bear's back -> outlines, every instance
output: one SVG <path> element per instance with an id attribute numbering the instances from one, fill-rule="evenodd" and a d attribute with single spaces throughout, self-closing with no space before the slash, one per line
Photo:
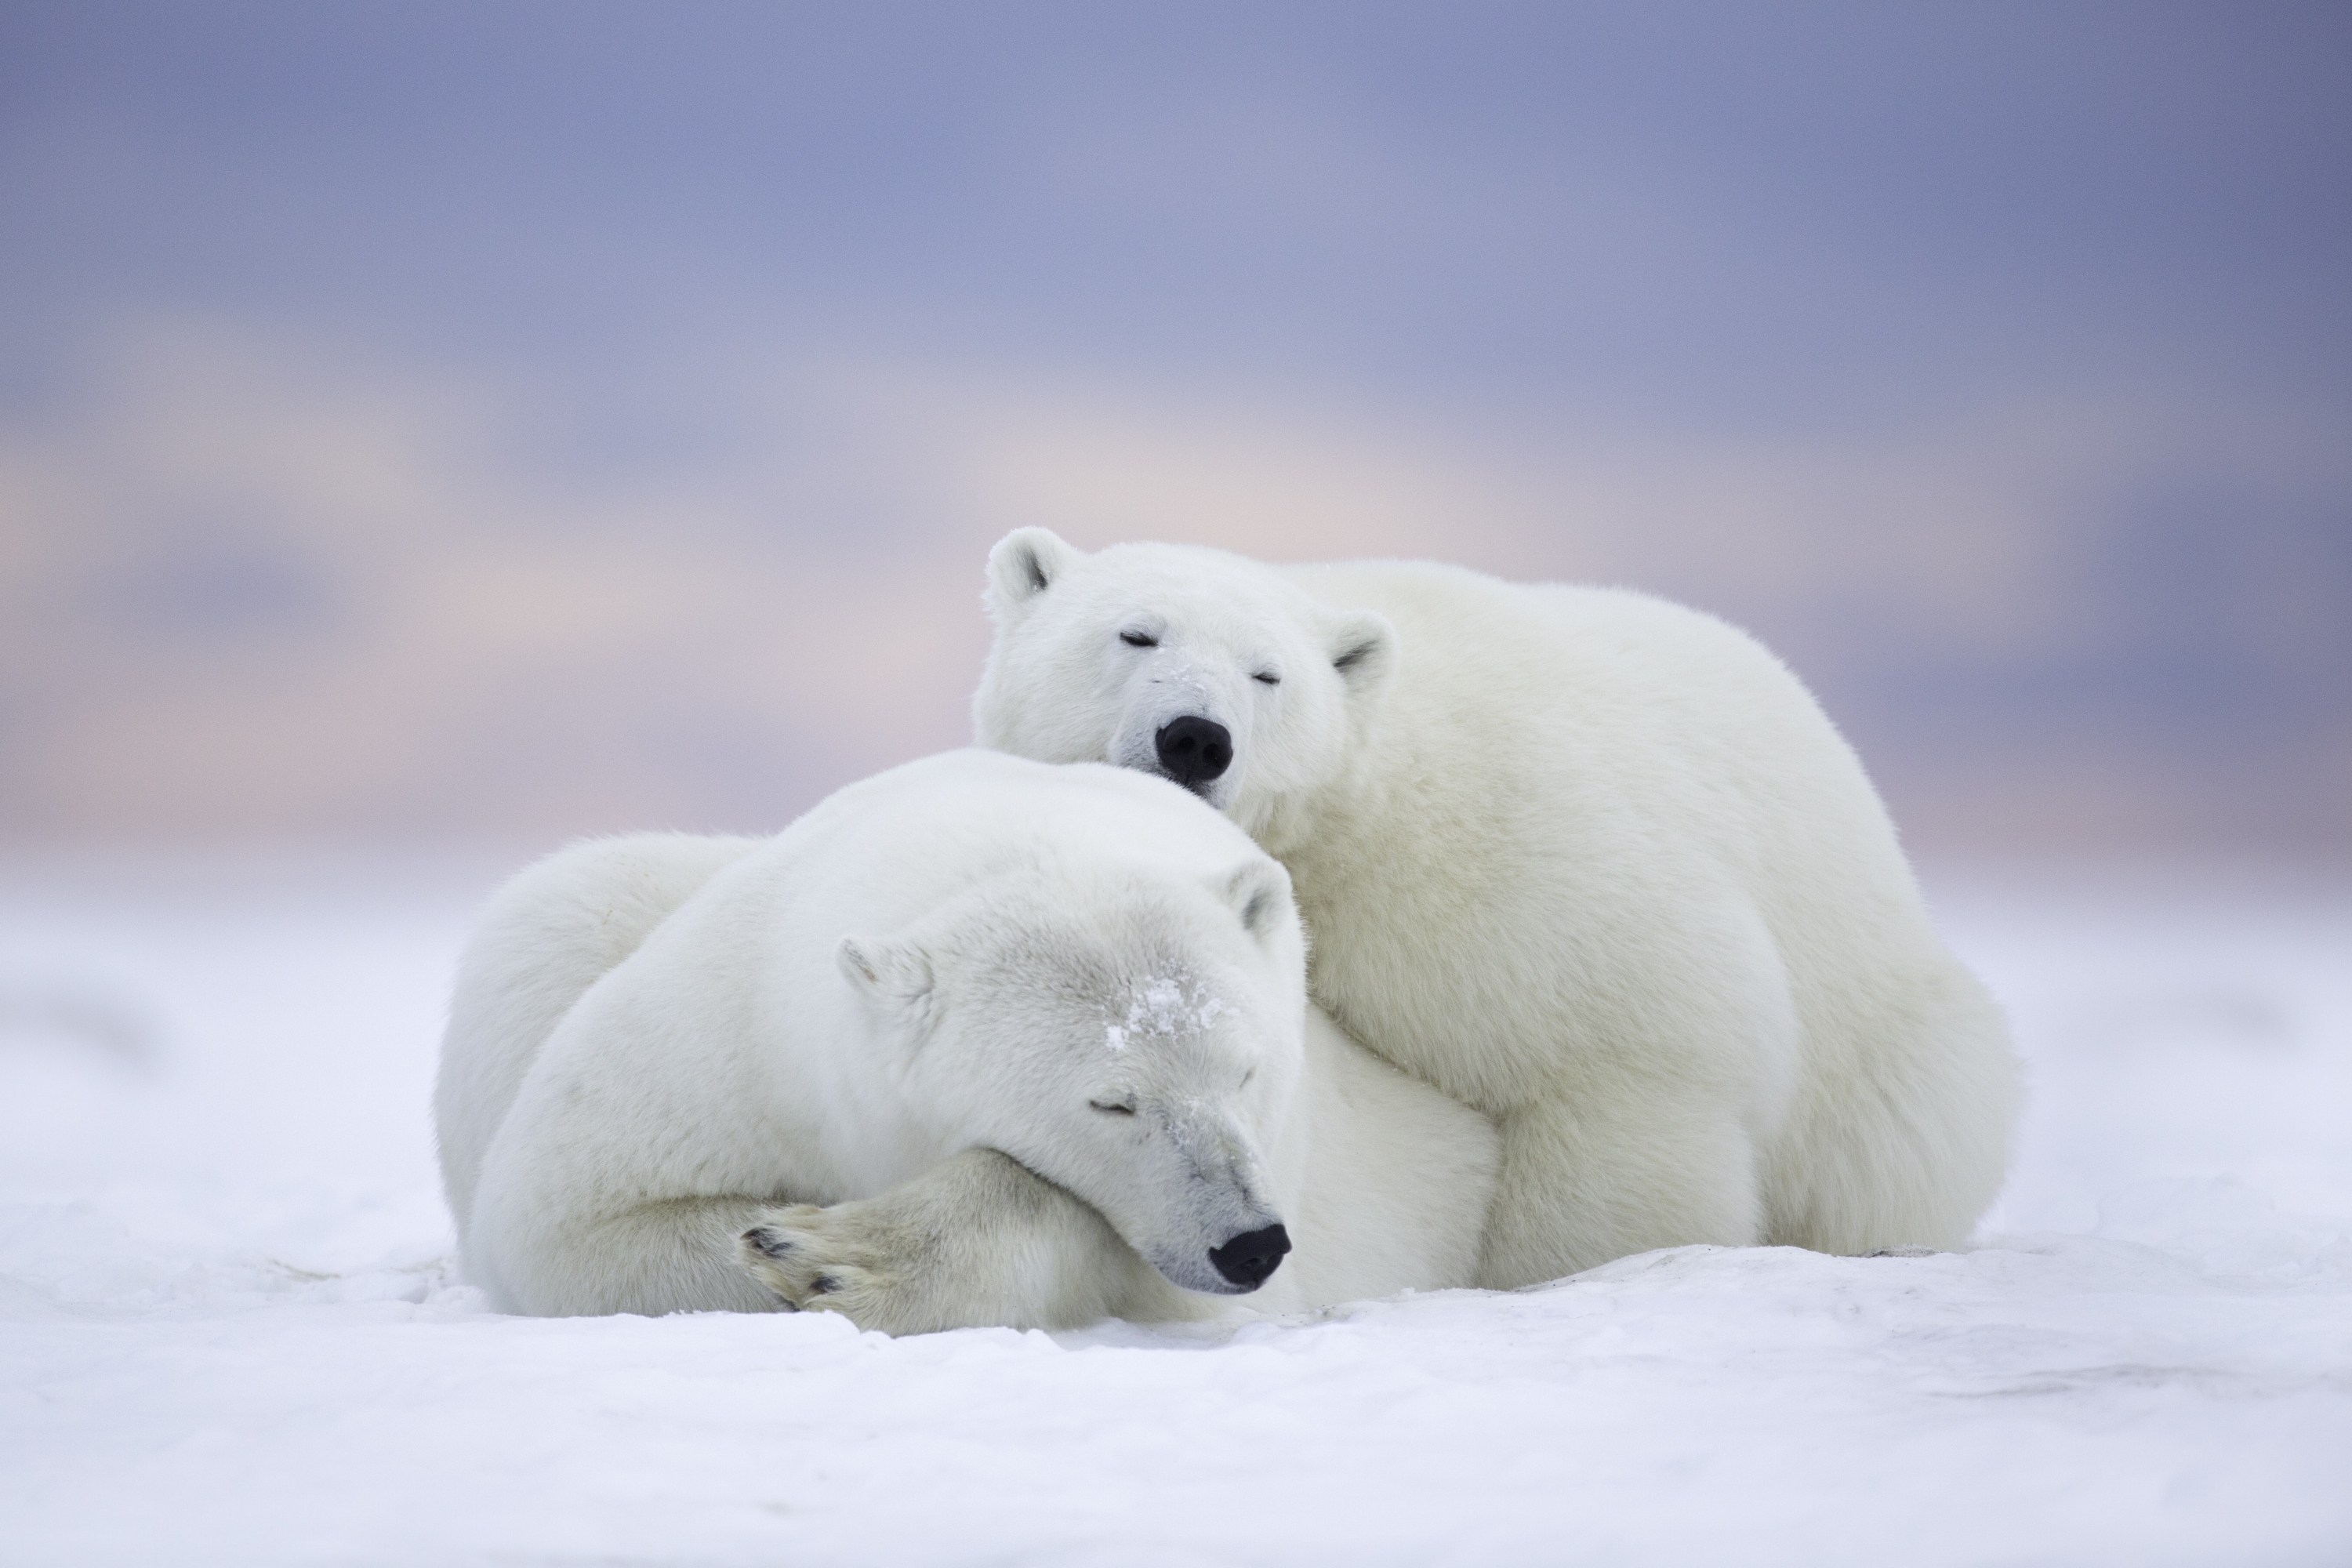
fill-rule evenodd
<path id="1" fill-rule="evenodd" d="M 1027 869 L 1060 864 L 1132 867 L 1139 875 L 1195 878 L 1199 868 L 1266 858 L 1245 833 L 1177 785 L 1139 773 L 1097 763 L 1044 763 L 993 750 L 969 748 L 921 758 L 839 789 L 788 828 L 761 857 L 833 918 L 862 921 L 877 930 L 907 922 L 969 887 Z"/>
<path id="2" fill-rule="evenodd" d="M 1517 822 L 1513 852 L 1540 851 L 1530 814 L 1587 826 L 1635 818 L 1704 851 L 1757 897 L 1781 898 L 1824 858 L 1867 871 L 1905 906 L 1916 898 L 1890 823 L 1857 758 L 1804 686 L 1775 656 L 1744 632 L 1707 614 L 1630 590 L 1571 584 L 1506 583 L 1463 568 L 1418 562 L 1292 568 L 1293 578 L 1327 603 L 1381 611 L 1399 628 L 1399 666 L 1379 721 L 1383 744 L 1398 748 L 1397 766 L 1382 768 L 1396 809 L 1415 809 L 1423 820 Z"/>
<path id="3" fill-rule="evenodd" d="M 481 1161 L 532 1062 L 558 1023 L 592 984 L 638 950 L 648 936 L 724 868 L 742 858 L 765 841 L 757 838 L 657 833 L 583 841 L 551 854 L 509 879 L 490 899 L 459 962 L 436 1090 L 436 1120 L 445 1192 L 461 1234 L 468 1222 Z"/>
<path id="4" fill-rule="evenodd" d="M 1327 814 L 1321 834 L 1288 860 L 1316 942 L 1316 994 L 1368 1042 L 1494 1110 L 1527 1086 L 1507 1065 L 1542 1055 L 1534 1039 L 1476 1038 L 1497 1025 L 1494 987 L 1474 976 L 1543 976 L 1555 990 L 1501 1004 L 1528 1031 L 1558 1030 L 1563 1009 L 1606 1035 L 1611 994 L 1647 1008 L 1693 979 L 1661 971 L 1669 953 L 1722 952 L 1717 928 L 1761 920 L 1806 1032 L 1896 1006 L 1922 971 L 1947 968 L 1885 815 L 1857 759 L 1798 679 L 1760 644 L 1714 616 L 1627 590 L 1562 584 L 1516 584 L 1433 563 L 1370 563 L 1290 569 L 1294 581 L 1328 604 L 1381 611 L 1398 627 L 1397 666 L 1376 720 L 1366 783 Z"/>

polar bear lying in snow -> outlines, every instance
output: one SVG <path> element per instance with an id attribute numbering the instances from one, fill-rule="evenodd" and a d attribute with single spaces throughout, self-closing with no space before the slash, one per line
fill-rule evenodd
<path id="1" fill-rule="evenodd" d="M 529 868 L 497 895 L 461 963 L 436 1099 L 444 1180 L 468 1275 L 509 1311 L 556 1314 L 827 1307 L 888 1331 L 1203 1317 L 1232 1294 L 1275 1311 L 1471 1280 L 1496 1163 L 1492 1125 L 1356 1047 L 1305 1003 L 1303 937 L 1285 871 L 1230 823 L 1168 783 L 1114 768 L 1051 766 L 970 751 L 920 761 L 840 791 L 773 840 L 658 835 L 583 844 Z"/>
<path id="2" fill-rule="evenodd" d="M 1507 584 L 1454 567 L 1394 563 L 1280 570 L 1210 549 L 1128 544 L 1087 555 L 1042 529 L 1006 537 L 990 556 L 987 597 L 997 635 L 974 705 L 980 742 L 1046 762 L 1103 761 L 1170 777 L 1223 810 L 1288 868 L 1313 940 L 1313 996 L 1364 1046 L 1498 1121 L 1504 1157 L 1479 1282 L 1517 1287 L 1674 1244 L 1774 1242 L 1842 1253 L 1961 1243 L 2002 1182 L 2020 1076 L 1998 1010 L 1933 932 L 1890 823 L 1856 759 L 1796 679 L 1748 637 L 1708 616 L 1626 591 Z"/>

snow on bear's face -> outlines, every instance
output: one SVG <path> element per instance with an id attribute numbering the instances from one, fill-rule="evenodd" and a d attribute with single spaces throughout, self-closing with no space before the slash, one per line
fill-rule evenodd
<path id="1" fill-rule="evenodd" d="M 981 744 L 1045 762 L 1103 762 L 1168 777 L 1201 796 L 1263 843 L 1277 843 L 1286 813 L 1349 770 L 1360 742 L 1363 718 L 1393 661 L 1394 631 L 1381 616 L 1325 605 L 1263 565 L 1210 549 L 1153 544 L 1119 545 L 1087 555 L 1043 529 L 1019 529 L 990 554 L 987 602 L 997 633 L 973 709 Z"/>
<path id="2" fill-rule="evenodd" d="M 1064 865 L 1003 879 L 894 940 L 845 939 L 838 952 L 842 972 L 868 996 L 907 1053 L 900 1083 L 944 1147 L 993 1147 L 1095 1206 L 1136 1251 L 1180 1288 L 1225 1295 L 1255 1289 L 1290 1247 L 1265 1172 L 1265 1152 L 1303 1069 L 1304 941 L 1285 871 L 1272 859 L 1257 857 L 1199 887 Z"/>

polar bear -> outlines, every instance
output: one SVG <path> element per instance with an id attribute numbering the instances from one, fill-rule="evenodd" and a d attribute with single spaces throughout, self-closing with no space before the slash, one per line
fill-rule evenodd
<path id="1" fill-rule="evenodd" d="M 1169 783 L 1109 767 L 1056 768 L 978 750 L 924 760 L 840 791 L 773 840 L 654 835 L 577 845 L 523 872 L 495 897 L 461 962 L 436 1096 L 441 1163 L 467 1275 L 504 1310 L 540 1314 L 822 1306 L 893 1333 L 980 1324 L 1061 1327 L 1102 1318 L 1198 1319 L 1235 1293 L 1275 1311 L 1471 1280 L 1499 1155 L 1491 1123 L 1359 1048 L 1305 1003 L 1303 941 L 1286 872 L 1229 822 Z"/>
<path id="2" fill-rule="evenodd" d="M 1798 680 L 1759 644 L 1715 618 L 1629 591 L 1508 584 L 1454 566 L 1398 562 L 1278 569 L 1211 549 L 1137 543 L 1085 554 L 1043 529 L 1020 529 L 991 552 L 985 599 L 996 633 L 973 706 L 980 743 L 1045 761 L 1103 761 L 1170 777 L 1221 809 L 1287 867 L 1313 941 L 1311 992 L 1356 1040 L 1498 1122 L 1505 1157 L 1478 1280 L 1521 1287 L 1665 1245 L 1776 1243 L 1845 1254 L 1961 1244 L 2002 1183 L 2021 1081 L 2001 1015 L 1935 934 L 1889 820 L 1856 759 Z"/>

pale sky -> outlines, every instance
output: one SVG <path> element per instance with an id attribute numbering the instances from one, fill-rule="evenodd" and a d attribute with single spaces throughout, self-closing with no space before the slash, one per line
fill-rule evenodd
<path id="1" fill-rule="evenodd" d="M 1008 527 L 1043 521 L 1078 540 L 1194 538 L 1278 560 L 1392 553 L 1651 588 L 1746 624 L 1791 660 L 1859 747 L 1916 844 L 1962 854 L 2237 849 L 2352 856 L 2352 11 L 2284 5 L 898 7 L 16 5 L 0 17 L 0 837 L 19 841 L 492 837 L 526 843 L 638 826 L 772 827 L 847 778 L 964 739 L 984 549 Z"/>

